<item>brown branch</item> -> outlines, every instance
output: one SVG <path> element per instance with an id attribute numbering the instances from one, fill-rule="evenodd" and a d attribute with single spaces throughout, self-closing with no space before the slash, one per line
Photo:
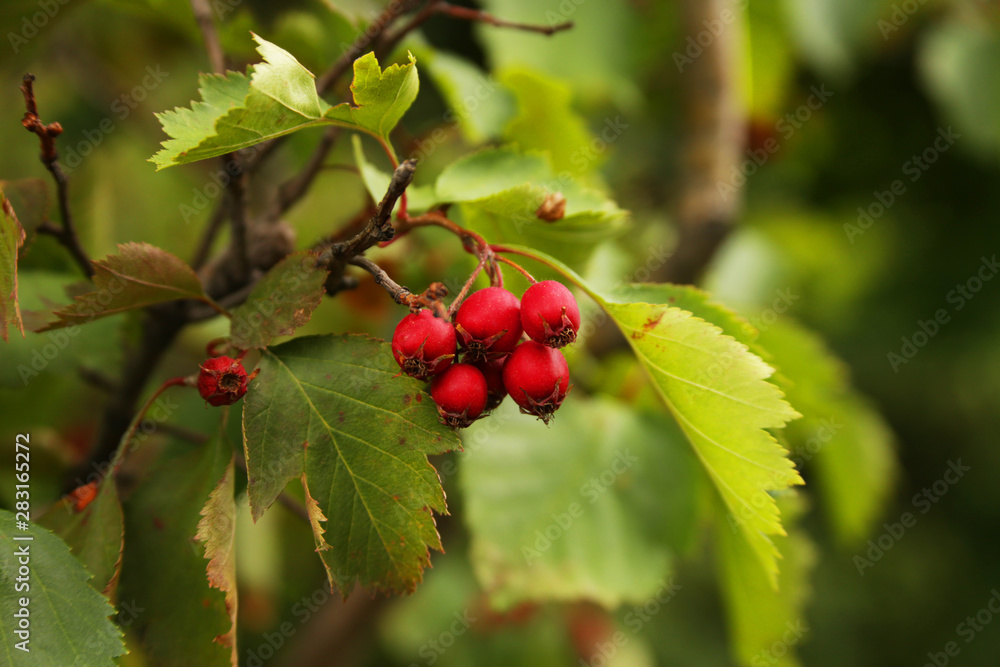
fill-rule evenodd
<path id="1" fill-rule="evenodd" d="M 392 280 L 384 270 L 372 261 L 362 256 L 357 256 L 348 261 L 349 264 L 362 268 L 370 273 L 373 277 L 376 284 L 382 287 L 391 295 L 396 303 L 402 305 L 409 305 L 408 297 L 412 295 L 411 291 L 407 288 L 398 284 Z"/>
<path id="2" fill-rule="evenodd" d="M 356 40 L 348 50 L 344 52 L 332 66 L 317 79 L 317 89 L 319 94 L 323 95 L 330 91 L 335 84 L 352 66 L 354 61 L 372 44 L 377 44 L 386 30 L 401 16 L 416 8 L 423 0 L 397 0 L 390 3 Z"/>
<path id="3" fill-rule="evenodd" d="M 209 221 L 203 231 L 191 263 L 192 268 L 197 270 L 204 266 L 208 259 L 211 252 L 212 246 L 217 236 L 228 216 L 228 198 L 223 198 L 222 202 L 215 208 Z"/>
<path id="4" fill-rule="evenodd" d="M 280 217 L 299 201 L 304 196 L 311 186 L 319 172 L 323 170 L 325 160 L 335 144 L 340 131 L 340 127 L 330 126 L 325 132 L 306 164 L 299 173 L 286 181 L 279 187 L 276 206 L 277 212 L 276 217 Z"/>
<path id="5" fill-rule="evenodd" d="M 20 89 L 24 95 L 26 111 L 21 123 L 27 130 L 37 135 L 41 146 L 40 160 L 51 174 L 57 186 L 57 194 L 62 224 L 61 227 L 47 222 L 40 225 L 35 229 L 38 233 L 51 235 L 69 251 L 75 261 L 89 279 L 94 275 L 94 269 L 90 260 L 79 241 L 76 231 L 68 196 L 68 179 L 58 163 L 58 153 L 55 146 L 55 138 L 64 131 L 58 122 L 44 124 L 38 114 L 37 103 L 33 92 L 34 75 L 25 73 Z"/>
<path id="6" fill-rule="evenodd" d="M 229 213 L 231 232 L 230 245 L 233 252 L 235 273 L 238 282 L 243 285 L 249 276 L 251 268 L 249 264 L 248 253 L 247 228 L 248 224 L 247 213 L 246 191 L 245 184 L 247 175 L 234 154 L 229 154 L 223 158 L 226 171 L 231 176 L 227 187 L 229 195 Z"/>
<path id="7" fill-rule="evenodd" d="M 416 166 L 416 160 L 406 160 L 395 169 L 386 193 L 367 223 L 357 234 L 345 241 L 332 243 L 328 242 L 321 246 L 319 256 L 317 261 L 319 265 L 325 265 L 331 272 L 326 284 L 327 293 L 332 295 L 345 288 L 343 281 L 345 269 L 349 261 L 380 242 L 391 240 L 395 236 L 395 231 L 390 221 L 390 217 L 397 200 L 401 197 L 412 180 Z"/>
<path id="8" fill-rule="evenodd" d="M 213 12 L 208 0 L 189 0 L 203 39 L 212 69 L 216 73 L 223 73 L 225 69 L 225 56 L 213 20 Z"/>
<path id="9" fill-rule="evenodd" d="M 732 173 L 738 170 L 745 129 L 745 113 L 739 101 L 737 60 L 740 46 L 740 27 L 738 22 L 727 26 L 682 73 L 684 133 L 687 140 L 682 157 L 682 179 L 675 209 L 679 231 L 677 247 L 657 278 L 669 282 L 692 283 L 697 281 L 735 224 L 740 213 L 742 193 L 735 183 L 730 183 Z M 687 0 L 684 4 L 684 24 L 687 34 L 695 34 L 732 7 L 729 0 Z"/>

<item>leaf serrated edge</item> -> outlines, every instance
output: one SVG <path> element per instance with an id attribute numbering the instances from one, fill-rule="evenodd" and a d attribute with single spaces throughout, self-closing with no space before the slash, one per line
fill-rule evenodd
<path id="1" fill-rule="evenodd" d="M 224 646 L 231 647 L 231 667 L 238 667 L 238 657 L 236 641 L 238 602 L 236 579 L 234 545 L 236 524 L 235 519 L 235 503 L 233 498 L 235 477 L 234 470 L 234 456 L 231 455 L 222 477 L 210 493 L 208 499 L 200 512 L 202 519 L 199 521 L 194 539 L 204 545 L 204 558 L 209 559 L 206 569 L 207 579 L 210 586 L 223 592 L 225 596 L 225 606 L 231 621 L 230 629 L 224 634 L 216 636 L 214 641 Z M 228 533 L 228 545 L 224 536 L 218 535 L 218 524 L 220 516 L 226 516 L 218 511 L 220 505 L 226 505 L 228 509 L 228 526 L 222 526 Z"/>

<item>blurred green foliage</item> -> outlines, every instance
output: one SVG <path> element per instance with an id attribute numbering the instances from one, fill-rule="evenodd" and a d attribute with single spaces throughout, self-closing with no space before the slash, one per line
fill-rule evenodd
<path id="1" fill-rule="evenodd" d="M 832 523 L 824 503 L 784 497 L 801 528 L 788 539 L 804 569 L 789 569 L 789 578 L 808 572 L 778 603 L 812 589 L 801 622 L 808 629 L 766 654 L 742 655 L 748 664 L 781 664 L 793 646 L 803 665 L 915 665 L 955 640 L 963 665 L 992 665 L 1000 651 L 1000 625 L 986 625 L 967 642 L 958 625 L 981 610 L 997 585 L 999 502 L 990 476 L 1000 465 L 996 434 L 1000 428 L 1000 282 L 969 283 L 1000 247 L 1000 149 L 1000 12 L 991 3 L 971 1 L 753 0 L 730 28 L 745 31 L 740 67 L 744 103 L 750 114 L 744 181 L 746 201 L 740 228 L 720 251 L 704 283 L 713 298 L 739 311 L 778 349 L 827 377 L 846 373 L 869 399 L 800 395 L 845 417 L 860 441 L 891 438 L 870 415 L 881 411 L 894 433 L 900 468 L 882 509 L 864 509 Z M 573 19 L 575 29 L 549 37 L 436 18 L 401 46 L 394 63 L 413 50 L 423 73 L 420 95 L 393 138 L 400 153 L 422 158 L 416 183 L 430 187 L 444 166 L 490 139 L 552 150 L 553 167 L 574 167 L 572 144 L 620 119 L 621 133 L 592 147 L 592 186 L 631 212 L 631 232 L 598 249 L 587 267 L 588 277 L 612 285 L 648 263 L 670 239 L 669 206 L 681 176 L 676 158 L 684 137 L 679 112 L 685 71 L 676 64 L 689 46 L 677 3 L 565 0 L 486 0 L 483 7 L 504 18 L 542 24 Z M 0 181 L 47 176 L 37 159 L 37 142 L 18 125 L 24 107 L 16 88 L 24 71 L 35 73 L 42 118 L 63 123 L 59 144 L 84 245 L 96 259 L 124 241 L 145 241 L 188 259 L 218 194 L 213 160 L 156 174 L 147 160 L 164 138 L 152 113 L 189 104 L 207 62 L 187 3 L 162 1 L 73 0 L 49 15 L 34 1 L 12 0 L 0 8 L 6 52 L 0 66 Z M 437 459 L 453 517 L 441 519 L 445 547 L 413 597 L 390 601 L 371 633 L 359 633 L 353 659 L 360 664 L 575 664 L 580 637 L 622 634 L 629 640 L 608 649 L 608 665 L 734 665 L 720 583 L 741 575 L 725 558 L 729 535 L 710 540 L 711 499 L 695 476 L 699 523 L 680 557 L 661 553 L 681 591 L 646 610 L 630 601 L 606 617 L 585 605 L 549 603 L 501 612 L 490 611 L 468 555 L 479 548 L 462 523 L 489 509 L 503 534 L 503 508 L 466 505 L 462 485 L 493 478 L 486 456 L 456 476 L 462 453 Z M 56 499 L 63 467 L 82 457 L 103 398 L 74 371 L 78 367 L 114 369 L 122 346 L 135 343 L 135 319 L 119 316 L 88 325 L 73 339 L 30 337 L 2 348 L 0 407 L 7 442 L 18 432 L 34 433 L 33 490 L 37 502 Z M 318 614 L 302 602 L 322 590 L 323 575 L 308 527 L 278 508 L 252 527 L 244 504 L 239 522 L 241 595 L 239 646 L 246 665 L 284 621 L 298 633 Z M 320 73 L 349 45 L 380 5 L 372 0 L 299 0 L 292 3 L 222 0 L 215 4 L 222 42 L 237 69 L 256 60 L 250 29 L 291 52 L 311 71 Z M 367 189 L 351 170 L 330 169 L 288 217 L 302 248 L 351 219 L 366 203 Z M 472 266 L 451 237 L 432 229 L 378 255 L 402 285 L 460 284 Z M 388 336 L 400 311 L 369 283 L 324 303 L 302 333 L 359 331 Z M 22 258 L 21 306 L 32 311 L 60 302 L 80 276 L 51 238 L 35 238 Z M 581 388 L 598 394 L 599 412 L 617 413 L 611 394 L 642 408 L 652 397 L 633 360 L 573 359 Z M 217 320 L 187 330 L 159 370 L 159 379 L 187 372 L 202 358 L 204 341 L 227 332 Z M 857 473 L 856 485 L 883 463 L 860 451 L 825 467 L 819 458 L 801 464 L 808 490 Z M 278 178 L 305 160 L 318 136 L 314 131 L 295 134 L 268 169 Z M 819 333 L 848 369 L 830 368 L 794 324 L 771 325 L 777 309 Z M 214 418 L 192 397 L 182 397 L 171 421 L 211 433 Z M 667 478 L 625 488 L 619 513 L 636 507 L 633 522 L 651 521 L 642 484 L 670 483 Z M 939 495 L 934 486 L 959 459 L 972 470 Z M 813 430 L 804 420 L 786 434 L 800 456 Z M 752 612 L 736 603 L 735 634 L 752 635 Z M 17 370 L 38 351 L 45 363 L 26 385 Z M 354 165 L 351 141 L 341 140 L 329 162 Z M 885 537 L 906 511 L 918 519 L 899 539 Z M 13 506 L 13 489 L 0 484 L 0 506 Z M 558 488 L 559 461 L 541 460 Z M 373 145 L 365 144 L 373 166 L 388 169 Z M 943 150 L 934 141 L 949 129 L 957 138 Z M 546 108 L 537 97 L 547 88 L 560 91 Z M 777 147 L 760 158 L 759 140 L 771 138 Z M 552 113 L 535 125 L 518 115 Z M 569 418 L 543 433 L 559 438 Z M 873 526 L 849 518 L 876 512 Z M 916 353 L 895 367 L 888 355 Z M 928 332 L 940 308 L 949 318 Z M 860 574 L 856 556 L 873 561 Z M 481 87 L 503 91 L 478 99 Z M 648 527 L 654 544 L 663 525 Z M 478 621 L 454 625 L 466 613 Z"/>

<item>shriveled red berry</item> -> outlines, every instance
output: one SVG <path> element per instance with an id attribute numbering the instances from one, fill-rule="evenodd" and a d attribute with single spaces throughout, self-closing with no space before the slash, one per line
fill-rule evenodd
<path id="1" fill-rule="evenodd" d="M 444 319 L 437 317 L 429 310 L 424 309 L 415 314 L 408 315 L 402 319 L 395 329 L 391 345 L 394 358 L 404 373 L 418 379 L 425 379 L 443 371 L 452 363 L 456 350 L 456 335 L 454 326 Z"/>
<path id="2" fill-rule="evenodd" d="M 533 340 L 554 348 L 560 348 L 575 341 L 580 324 L 580 314 L 578 305 L 572 293 L 561 283 L 551 280 L 546 280 L 533 285 L 526 290 L 521 299 L 521 316 L 524 332 Z"/>
<path id="3" fill-rule="evenodd" d="M 498 407 L 506 396 L 507 392 L 503 380 L 503 369 L 505 358 L 498 358 L 473 362 L 473 365 L 483 374 L 486 381 L 488 394 L 485 411 L 489 412 Z"/>
<path id="4" fill-rule="evenodd" d="M 463 301 L 455 316 L 455 326 L 461 344 L 467 351 L 466 360 L 474 360 L 502 357 L 514 349 L 520 339 L 522 332 L 519 300 L 511 292 L 499 287 L 490 287 L 476 291 Z"/>
<path id="5" fill-rule="evenodd" d="M 526 341 L 517 347 L 506 359 L 503 371 L 504 384 L 509 394 L 520 407 L 523 413 L 535 415 L 546 423 L 550 421 L 554 412 L 559 408 L 569 389 L 569 372 L 567 363 L 561 352 L 534 341 Z"/>
<path id="6" fill-rule="evenodd" d="M 200 394 L 211 406 L 231 405 L 245 395 L 248 381 L 257 374 L 249 377 L 240 361 L 226 356 L 219 356 L 207 360 L 201 365 L 197 385 Z"/>
<path id="7" fill-rule="evenodd" d="M 454 428 L 463 428 L 468 426 L 483 413 L 487 400 L 487 387 L 486 380 L 481 372 L 470 364 L 460 363 L 451 366 L 433 379 L 430 388 L 430 394 L 437 405 L 441 422 Z"/>

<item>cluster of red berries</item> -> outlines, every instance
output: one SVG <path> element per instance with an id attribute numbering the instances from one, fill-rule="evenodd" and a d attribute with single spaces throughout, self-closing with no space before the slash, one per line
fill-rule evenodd
<path id="1" fill-rule="evenodd" d="M 431 380 L 430 393 L 437 406 L 442 422 L 460 429 L 497 407 L 508 393 L 524 412 L 537 416 L 547 423 L 563 401 L 569 388 L 568 363 L 558 349 L 575 341 L 580 322 L 579 308 L 571 292 L 557 281 L 541 281 L 525 290 L 521 300 L 502 287 L 489 287 L 473 293 L 461 303 L 451 323 L 426 309 L 406 316 L 396 327 L 392 342 L 393 355 L 404 373 L 421 380 Z M 453 364 L 460 349 L 461 361 Z M 530 339 L 522 342 L 522 332 Z"/>

